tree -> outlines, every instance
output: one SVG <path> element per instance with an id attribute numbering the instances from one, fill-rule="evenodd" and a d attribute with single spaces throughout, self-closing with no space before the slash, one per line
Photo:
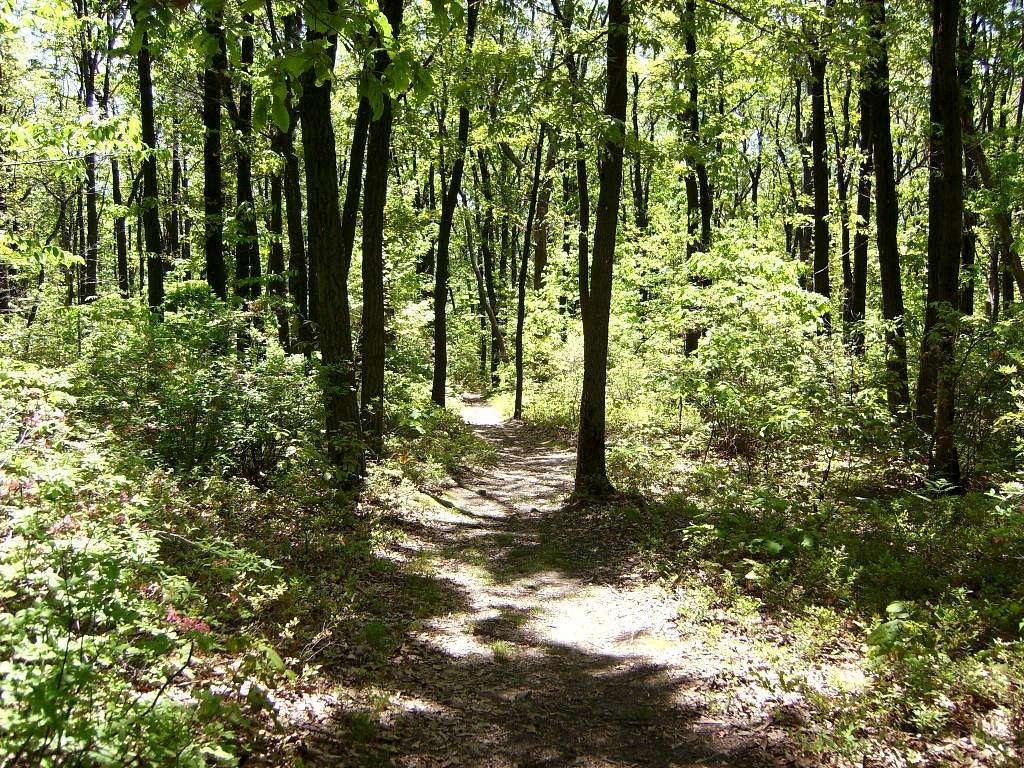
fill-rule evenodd
<path id="1" fill-rule="evenodd" d="M 623 0 L 609 0 L 606 64 L 607 80 L 604 113 L 608 120 L 601 158 L 593 253 L 587 286 L 581 286 L 581 300 L 584 340 L 584 367 L 577 449 L 575 493 L 582 497 L 607 495 L 613 490 L 607 475 L 605 456 L 605 428 L 609 317 L 611 305 L 612 281 L 622 177 L 622 167 L 627 97 L 627 74 L 629 47 L 629 15 Z"/>
<path id="2" fill-rule="evenodd" d="M 148 26 L 151 20 L 139 12 L 139 6 L 132 6 L 133 21 L 137 29 L 142 29 L 137 57 L 138 81 L 143 146 L 147 151 L 142 163 L 142 196 L 140 205 L 145 237 L 146 271 L 148 278 L 148 303 L 151 309 L 160 309 L 164 300 L 164 267 L 160 222 L 156 154 L 157 149 L 150 45 Z"/>
<path id="3" fill-rule="evenodd" d="M 903 418 L 909 417 L 909 393 L 902 279 L 897 233 L 899 212 L 895 177 L 890 105 L 888 49 L 885 34 L 885 0 L 868 0 L 866 5 L 872 49 L 869 61 L 869 76 L 868 95 L 872 125 L 873 161 L 875 173 L 875 200 L 877 245 L 881 280 L 882 312 L 886 325 L 887 402 L 890 412 Z"/>
<path id="4" fill-rule="evenodd" d="M 435 263 L 435 281 L 433 298 L 434 318 L 434 357 L 431 396 L 433 404 L 443 407 L 445 403 L 448 358 L 446 305 L 448 297 L 450 263 L 450 244 L 455 210 L 461 188 L 470 126 L 470 106 L 463 102 L 459 108 L 458 131 L 451 173 L 442 203 Z M 468 6 L 465 49 L 471 58 L 481 0 L 470 0 Z"/>
<path id="5" fill-rule="evenodd" d="M 318 77 L 316 69 L 311 67 L 305 74 L 300 105 L 302 140 L 305 159 L 309 244 L 309 255 L 317 275 L 317 320 L 321 350 L 320 383 L 324 398 L 328 455 L 339 471 L 341 484 L 352 486 L 364 472 L 364 460 L 352 351 L 348 286 L 348 265 L 343 258 L 342 247 L 343 242 L 334 129 L 331 118 L 331 79 Z M 336 34 L 326 34 L 316 25 L 308 28 L 307 41 L 314 48 L 323 48 L 328 73 L 333 69 L 338 44 Z M 327 0 L 315 10 L 330 17 L 337 12 L 336 0 Z"/>
<path id="6" fill-rule="evenodd" d="M 963 215 L 963 197 L 961 103 L 956 60 L 959 0 L 935 0 L 932 10 L 932 30 L 930 110 L 928 216 L 929 223 L 926 308 L 917 399 L 918 423 L 933 436 L 929 475 L 954 487 L 960 485 L 960 468 L 954 433 L 956 374 L 954 352 L 958 325 L 959 271 Z"/>
<path id="7" fill-rule="evenodd" d="M 361 418 L 369 449 L 377 456 L 383 452 L 385 347 L 384 266 L 383 244 L 384 236 L 384 211 L 386 202 L 393 116 L 392 96 L 384 91 L 380 115 L 369 124 L 363 217 L 362 261 L 363 307 Z M 385 0 L 382 9 L 391 28 L 391 33 L 397 41 L 402 21 L 403 0 Z M 385 47 L 380 44 L 375 57 L 374 76 L 380 78 L 391 61 Z M 470 24 L 475 27 L 478 0 L 470 8 Z M 472 32 L 467 34 L 468 50 L 472 48 Z"/>
<path id="8" fill-rule="evenodd" d="M 811 122 L 810 129 L 812 164 L 813 208 L 813 238 L 814 244 L 812 288 L 814 292 L 826 299 L 831 298 L 830 269 L 830 256 L 831 244 L 829 228 L 829 173 L 827 159 L 827 145 L 825 111 L 826 63 L 821 30 L 818 30 L 812 43 L 809 58 L 810 75 L 809 88 L 811 99 Z M 829 318 L 825 314 L 825 326 L 829 327 Z"/>
<path id="9" fill-rule="evenodd" d="M 222 108 L 222 82 L 226 75 L 224 47 L 223 8 L 205 10 L 205 30 L 212 42 L 213 50 L 203 72 L 203 94 L 202 111 L 204 134 L 203 154 L 204 164 L 204 249 L 206 280 L 215 294 L 223 300 L 227 300 L 227 272 L 225 263 L 223 225 L 224 196 L 222 175 L 221 136 Z"/>

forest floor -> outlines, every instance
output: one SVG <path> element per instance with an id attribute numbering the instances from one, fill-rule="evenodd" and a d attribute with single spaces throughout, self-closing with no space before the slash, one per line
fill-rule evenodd
<path id="1" fill-rule="evenodd" d="M 503 420 L 497 410 L 478 397 L 467 396 L 463 419 L 498 452 L 495 466 L 464 471 L 449 487 L 426 496 L 388 522 L 397 530 L 375 555 L 394 564 L 379 586 L 383 615 L 390 617 L 368 641 L 387 650 L 373 661 L 356 649 L 335 651 L 334 684 L 299 693 L 283 710 L 289 737 L 283 747 L 305 764 L 497 768 L 537 766 L 761 766 L 830 764 L 820 756 L 804 759 L 808 716 L 801 697 L 779 685 L 787 674 L 818 682 L 858 676 L 857 660 L 837 647 L 818 650 L 805 669 L 794 670 L 786 628 L 761 615 L 741 617 L 695 605 L 684 590 L 657 580 L 594 512 L 564 505 L 572 484 L 574 452 L 525 424 Z M 410 616 L 397 637 L 392 624 L 404 613 Z"/>

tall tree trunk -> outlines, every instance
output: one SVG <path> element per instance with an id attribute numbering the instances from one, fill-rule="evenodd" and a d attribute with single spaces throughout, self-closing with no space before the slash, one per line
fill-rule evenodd
<path id="1" fill-rule="evenodd" d="M 971 137 L 965 136 L 964 158 L 966 191 L 961 246 L 961 283 L 958 303 L 961 312 L 966 316 L 972 316 L 974 312 L 975 279 L 974 278 L 977 253 L 977 234 L 978 214 L 973 205 L 980 190 L 980 174 L 973 154 L 966 148 Z M 969 40 L 965 24 L 961 21 L 959 33 L 958 79 L 962 97 L 963 125 L 974 126 L 973 72 L 974 66 L 973 58 L 974 48 L 973 38 Z"/>
<path id="2" fill-rule="evenodd" d="M 633 72 L 632 79 L 633 87 L 631 103 L 631 113 L 634 142 L 636 146 L 633 157 L 631 181 L 635 221 L 637 229 L 642 233 L 646 232 L 649 225 L 648 208 L 648 189 L 646 185 L 643 170 L 639 116 L 639 99 L 641 82 L 638 74 Z"/>
<path id="3" fill-rule="evenodd" d="M 484 309 L 491 325 L 491 365 L 492 383 L 497 384 L 498 361 L 507 364 L 509 360 L 504 332 L 501 323 L 498 293 L 495 283 L 494 266 L 494 194 L 486 156 L 482 149 L 478 154 L 481 185 L 485 208 L 481 223 L 481 238 L 482 270 L 477 268 L 478 278 L 482 281 Z"/>
<path id="4" fill-rule="evenodd" d="M 899 210 L 895 176 L 892 138 L 887 45 L 885 34 L 885 0 L 867 0 L 866 8 L 869 16 L 869 32 L 875 44 L 876 55 L 870 60 L 868 86 L 872 125 L 873 161 L 875 172 L 875 197 L 877 245 L 881 280 L 882 312 L 886 325 L 887 402 L 890 412 L 901 418 L 907 418 L 910 404 L 901 266 L 897 235 Z"/>
<path id="5" fill-rule="evenodd" d="M 830 269 L 829 194 L 829 173 L 827 159 L 827 143 L 825 117 L 825 93 L 826 59 L 819 39 L 809 58 L 810 72 L 812 170 L 814 195 L 813 200 L 814 240 L 813 273 L 813 291 L 828 300 L 831 296 Z M 827 329 L 830 323 L 827 311 L 823 318 Z"/>
<path id="6" fill-rule="evenodd" d="M 145 238 L 146 263 L 145 268 L 148 279 L 148 304 L 152 310 L 158 309 L 164 302 L 164 265 L 162 252 L 156 155 L 157 148 L 151 63 L 148 31 L 144 31 L 137 57 L 138 79 L 140 99 L 140 113 L 143 144 L 146 150 L 146 155 L 142 162 L 143 187 L 140 205 Z M 149 20 L 138 16 L 137 6 L 132 6 L 134 25 L 147 24 Z"/>
<path id="7" fill-rule="evenodd" d="M 313 348 L 313 332 L 309 311 L 309 294 L 308 273 L 303 224 L 302 195 L 298 157 L 294 145 L 294 133 L 298 123 L 298 118 L 293 99 L 293 85 L 290 77 L 287 85 L 286 98 L 289 114 L 289 129 L 282 134 L 281 153 L 284 159 L 283 188 L 288 245 L 288 291 L 296 313 L 296 333 L 291 337 L 299 342 L 291 351 L 300 351 L 309 356 Z M 300 47 L 298 14 L 289 14 L 283 18 L 286 44 L 291 48 Z"/>
<path id="8" fill-rule="evenodd" d="M 933 438 L 929 475 L 955 486 L 960 484 L 960 468 L 954 437 L 955 395 L 955 340 L 958 326 L 959 270 L 963 214 L 963 185 L 961 161 L 963 151 L 960 97 L 956 58 L 959 0 L 934 0 L 932 10 L 933 35 L 931 56 L 932 68 L 930 107 L 931 130 L 929 140 L 929 215 L 927 300 L 917 401 L 919 423 Z"/>
<path id="9" fill-rule="evenodd" d="M 699 87 L 696 60 L 697 49 L 696 36 L 696 0 L 686 0 L 685 11 L 685 31 L 684 44 L 687 55 L 686 80 L 688 95 L 686 114 L 688 125 L 687 139 L 690 153 L 689 163 L 691 167 L 685 182 L 687 206 L 688 257 L 698 252 L 704 252 L 710 247 L 713 204 L 700 135 Z M 686 355 L 696 351 L 703 329 L 695 327 L 686 329 L 684 345 Z M 710 283 L 704 275 L 690 274 L 690 280 L 693 285 L 706 287 Z M 700 235 L 697 240 L 698 224 Z"/>
<path id="10" fill-rule="evenodd" d="M 385 91 L 382 95 L 382 109 L 378 118 L 369 124 L 363 214 L 362 249 L 362 279 L 363 283 L 361 419 L 369 451 L 378 456 L 383 450 L 385 354 L 385 309 L 383 241 L 393 115 L 391 95 Z M 400 33 L 403 11 L 403 0 L 385 0 L 381 6 L 396 39 Z M 374 77 L 381 78 L 391 59 L 382 45 L 376 53 Z"/>
<path id="11" fill-rule="evenodd" d="M 175 130 L 172 140 L 171 182 L 170 189 L 170 210 L 167 225 L 167 236 L 168 262 L 172 264 L 181 257 L 181 224 L 180 207 L 182 176 L 182 166 L 180 140 Z"/>
<path id="12" fill-rule="evenodd" d="M 88 151 L 85 157 L 85 170 L 86 240 L 84 246 L 84 273 L 82 301 L 87 302 L 98 296 L 99 224 L 97 179 L 97 156 L 95 151 Z M 76 4 L 81 27 L 80 34 L 80 75 L 85 111 L 91 113 L 96 105 L 96 79 L 98 72 L 98 55 L 95 49 L 95 38 L 91 24 L 86 21 L 89 16 L 89 9 L 86 0 L 80 0 Z"/>
<path id="13" fill-rule="evenodd" d="M 203 72 L 203 93 L 202 112 L 204 131 L 204 251 L 206 280 L 215 294 L 224 301 L 227 297 L 227 270 L 225 265 L 223 226 L 224 194 L 222 178 L 222 145 L 221 132 L 222 110 L 222 81 L 225 75 L 224 33 L 222 11 L 214 12 L 207 11 L 205 19 L 206 32 L 217 42 L 217 48 Z"/>
<path id="14" fill-rule="evenodd" d="M 114 222 L 116 268 L 116 278 L 121 296 L 127 298 L 130 294 L 131 288 L 128 270 L 128 241 L 126 219 L 123 210 L 124 202 L 121 187 L 119 158 L 113 153 L 110 158 L 111 178 L 111 195 L 115 207 Z M 107 44 L 103 94 L 103 110 L 106 117 L 111 117 L 111 64 L 116 43 L 116 37 L 111 18 L 108 15 L 107 26 Z"/>
<path id="15" fill-rule="evenodd" d="M 575 492 L 581 496 L 603 495 L 612 490 L 607 474 L 605 456 L 605 410 L 608 352 L 608 337 L 618 214 L 622 180 L 623 139 L 626 115 L 629 38 L 629 16 L 623 0 L 608 0 L 607 64 L 607 88 L 604 112 L 607 118 L 621 126 L 618 135 L 609 135 L 605 142 L 599 177 L 600 185 L 589 288 L 583 320 L 584 344 L 584 366 L 577 453 Z"/>
<path id="16" fill-rule="evenodd" d="M 856 210 L 857 219 L 854 232 L 851 283 L 849 302 L 849 322 L 853 325 L 852 346 L 856 355 L 863 356 L 865 352 L 865 335 L 863 325 L 866 313 L 866 284 L 871 216 L 872 176 L 874 172 L 873 155 L 873 117 L 871 111 L 871 96 L 865 83 L 860 92 L 860 145 L 861 157 L 859 165 Z"/>
<path id="17" fill-rule="evenodd" d="M 125 216 L 121 213 L 123 204 L 123 198 L 120 180 L 120 164 L 117 157 L 111 156 L 111 182 L 112 200 L 118 211 L 114 220 L 117 280 L 120 292 L 123 297 L 129 297 L 131 290 L 128 269 L 128 242 Z"/>
<path id="18" fill-rule="evenodd" d="M 331 116 L 331 80 L 317 83 L 315 71 L 305 73 L 300 108 L 306 180 L 310 266 L 317 272 L 318 317 L 321 360 L 320 381 L 324 399 L 328 456 L 340 471 L 342 485 L 353 485 L 363 473 L 364 462 L 354 370 L 346 266 L 343 260 L 342 235 L 335 137 Z M 332 69 L 337 49 L 337 36 L 329 35 L 326 50 Z M 322 32 L 310 28 L 307 39 L 318 46 L 325 37 Z M 327 10 L 333 12 L 337 6 L 335 0 L 327 0 Z"/>
<path id="19" fill-rule="evenodd" d="M 795 139 L 801 159 L 801 182 L 800 197 L 797 209 L 800 222 L 795 231 L 795 247 L 799 255 L 800 263 L 800 284 L 804 289 L 813 290 L 812 240 L 813 236 L 811 222 L 813 215 L 813 206 L 808 202 L 813 197 L 813 183 L 812 166 L 810 159 L 812 152 L 812 121 L 802 125 L 803 99 L 804 82 L 798 77 L 795 83 L 794 105 L 795 115 Z M 808 83 L 808 90 L 814 86 Z"/>
<path id="20" fill-rule="evenodd" d="M 447 325 L 446 308 L 449 274 L 449 253 L 454 214 L 462 181 L 470 120 L 469 105 L 460 104 L 457 143 L 450 177 L 442 200 L 435 268 L 435 283 L 433 300 L 434 312 L 434 358 L 431 401 L 442 408 L 445 403 L 447 368 Z M 471 58 L 479 10 L 480 0 L 470 0 L 468 8 L 466 38 L 466 56 Z"/>
<path id="21" fill-rule="evenodd" d="M 534 242 L 534 261 L 533 290 L 538 291 L 543 287 L 545 270 L 548 262 L 548 223 L 547 219 L 553 185 L 552 172 L 557 161 L 557 141 L 553 135 L 548 144 L 543 177 L 539 193 L 536 216 Z"/>
<path id="22" fill-rule="evenodd" d="M 538 194 L 542 171 L 543 143 L 549 126 L 542 120 L 539 130 L 535 157 L 533 178 L 530 193 L 529 205 L 523 241 L 523 250 L 519 263 L 517 291 L 517 305 L 515 345 L 515 367 L 516 371 L 513 419 L 523 419 L 524 353 L 525 306 L 527 273 L 530 260 L 529 254 L 537 206 Z"/>
<path id="23" fill-rule="evenodd" d="M 278 336 L 282 349 L 286 350 L 290 349 L 288 313 L 286 307 L 286 284 L 283 236 L 283 184 L 281 174 L 275 173 L 270 177 L 271 191 L 271 213 L 269 225 L 269 233 L 271 237 L 270 250 L 268 257 L 268 295 L 273 296 L 275 302 L 274 311 L 278 324 Z"/>
<path id="24" fill-rule="evenodd" d="M 242 77 L 240 84 L 235 127 L 239 135 L 236 150 L 236 208 L 235 217 L 239 227 L 235 256 L 235 292 L 245 306 L 260 294 L 261 269 L 252 172 L 252 157 L 250 145 L 252 134 L 253 89 L 249 76 L 254 60 L 254 40 L 251 31 L 254 21 L 252 13 L 243 13 L 242 22 L 246 31 L 240 42 L 240 69 Z"/>

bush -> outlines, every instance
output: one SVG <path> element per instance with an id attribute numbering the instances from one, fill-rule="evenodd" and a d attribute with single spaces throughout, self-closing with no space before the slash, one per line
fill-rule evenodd
<path id="1" fill-rule="evenodd" d="M 177 470 L 212 468 L 262 486 L 293 456 L 304 439 L 313 435 L 321 422 L 315 385 L 305 373 L 303 360 L 266 347 L 255 330 L 239 326 L 240 320 L 221 303 L 208 301 L 209 290 L 188 283 L 176 286 L 167 303 L 178 311 L 168 311 L 162 323 L 153 322 L 147 309 L 120 303 L 111 308 L 96 306 L 96 313 L 107 312 L 90 337 L 80 367 L 75 391 L 90 414 L 151 449 L 162 462 Z M 230 339 L 247 333 L 251 345 L 242 354 L 234 349 Z"/>
<path id="2" fill-rule="evenodd" d="M 0 457 L 4 480 L 0 493 L 4 515 L 0 556 L 0 763 L 15 765 L 202 765 L 233 762 L 233 734 L 248 723 L 247 713 L 265 703 L 258 686 L 251 688 L 250 675 L 274 660 L 268 646 L 237 647 L 244 660 L 231 680 L 214 672 L 212 656 L 222 644 L 202 593 L 161 559 L 161 531 L 155 529 L 151 500 L 141 491 L 139 478 L 123 474 L 108 460 L 105 435 L 89 433 L 74 425 L 65 412 L 75 401 L 52 374 L 4 360 L 0 382 L 0 439 L 12 449 Z M 227 556 L 258 571 L 266 565 L 224 545 Z M 195 682 L 200 666 L 207 681 L 205 685 Z"/>

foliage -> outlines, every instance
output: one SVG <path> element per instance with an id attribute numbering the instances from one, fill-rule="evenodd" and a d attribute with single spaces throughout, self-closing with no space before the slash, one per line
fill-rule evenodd
<path id="1" fill-rule="evenodd" d="M 0 420 L 4 434 L 2 502 L 5 516 L 2 559 L 2 641 L 0 645 L 0 751 L 6 764 L 58 765 L 87 764 L 126 765 L 135 763 L 197 765 L 234 762 L 236 733 L 262 704 L 259 687 L 251 679 L 266 663 L 245 662 L 228 678 L 217 675 L 203 682 L 224 642 L 201 594 L 190 581 L 164 561 L 152 498 L 138 488 L 138 478 L 119 473 L 107 454 L 110 434 L 84 432 L 66 413 L 76 404 L 60 377 L 6 359 L 0 383 Z M 241 571 L 259 575 L 268 565 L 228 546 L 223 551 Z"/>

